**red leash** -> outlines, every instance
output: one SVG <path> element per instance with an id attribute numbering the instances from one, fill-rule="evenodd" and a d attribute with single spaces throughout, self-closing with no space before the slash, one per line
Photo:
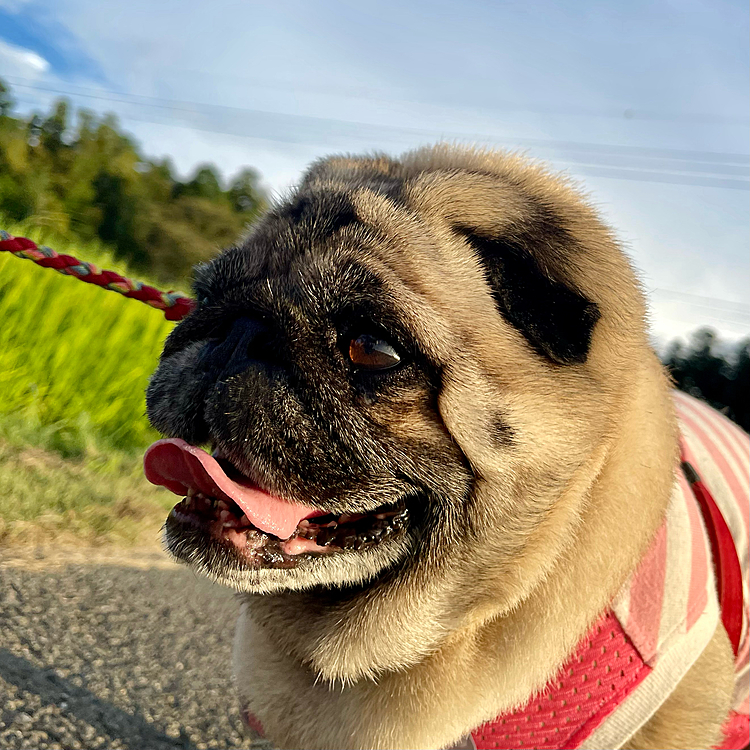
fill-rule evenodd
<path id="1" fill-rule="evenodd" d="M 164 292 L 138 281 L 130 279 L 110 270 L 102 270 L 93 264 L 81 261 L 72 256 L 58 253 L 46 246 L 39 246 L 28 238 L 12 236 L 4 230 L 0 230 L 0 252 L 7 251 L 20 258 L 32 260 L 40 266 L 54 269 L 61 273 L 121 294 L 126 297 L 144 302 L 152 307 L 163 311 L 167 320 L 178 321 L 184 318 L 195 306 L 195 301 L 182 293 L 172 291 Z"/>

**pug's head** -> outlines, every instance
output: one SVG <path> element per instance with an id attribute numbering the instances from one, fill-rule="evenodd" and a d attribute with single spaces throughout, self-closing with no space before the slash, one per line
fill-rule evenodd
<path id="1" fill-rule="evenodd" d="M 469 597 L 476 604 L 486 590 L 501 607 L 512 607 L 550 568 L 573 532 L 587 491 L 602 464 L 620 400 L 631 379 L 632 351 L 644 347 L 643 304 L 629 265 L 591 209 L 565 182 L 514 156 L 441 146 L 392 159 L 336 157 L 314 164 L 290 198 L 273 208 L 242 242 L 196 270 L 197 308 L 170 334 L 147 394 L 149 420 L 167 437 L 150 448 L 145 462 L 148 478 L 184 496 L 166 520 L 166 544 L 173 555 L 240 591 L 263 593 L 298 590 L 364 592 L 371 588 L 431 597 L 430 611 L 444 625 Z"/>

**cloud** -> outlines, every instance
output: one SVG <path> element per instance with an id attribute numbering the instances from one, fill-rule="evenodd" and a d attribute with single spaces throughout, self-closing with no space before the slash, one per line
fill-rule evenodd
<path id="1" fill-rule="evenodd" d="M 50 4 L 35 0 L 27 2 L 11 2 L 0 0 L 0 39 L 10 45 L 32 53 L 44 60 L 47 66 L 44 72 L 51 77 L 67 80 L 83 80 L 105 84 L 105 79 L 96 61 L 84 51 L 85 42 L 81 39 L 86 33 L 86 27 L 68 24 L 57 18 L 58 3 Z M 3 69 L 3 74 L 10 76 L 14 72 Z M 66 1 L 60 0 L 60 5 Z"/>
<path id="2" fill-rule="evenodd" d="M 16 46 L 0 39 L 0 67 L 5 75 L 14 75 L 25 77 L 37 78 L 49 71 L 50 65 L 48 61 L 33 51 Z"/>
<path id="3" fill-rule="evenodd" d="M 31 5 L 34 0 L 0 0 L 0 8 L 7 10 L 13 13 L 19 12 L 24 6 Z"/>

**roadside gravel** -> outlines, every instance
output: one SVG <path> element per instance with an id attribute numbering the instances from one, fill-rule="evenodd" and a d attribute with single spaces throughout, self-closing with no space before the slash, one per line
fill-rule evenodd
<path id="1" fill-rule="evenodd" d="M 230 592 L 199 579 L 187 570 L 168 566 L 143 568 L 106 565 L 75 564 L 62 567 L 0 566 L 0 750 L 50 749 L 73 750 L 102 748 L 144 750 L 220 750 L 232 748 L 270 749 L 268 742 L 252 738 L 242 727 L 230 677 L 230 653 L 237 606 Z"/>

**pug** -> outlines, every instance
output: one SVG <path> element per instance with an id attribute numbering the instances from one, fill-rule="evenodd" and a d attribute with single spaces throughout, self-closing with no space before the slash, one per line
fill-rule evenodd
<path id="1" fill-rule="evenodd" d="M 653 654 L 645 640 L 654 627 L 632 618 L 649 604 L 637 585 L 644 564 L 692 511 L 677 495 L 678 424 L 670 384 L 646 337 L 644 297 L 629 261 L 595 211 L 567 180 L 517 155 L 440 145 L 392 158 L 335 156 L 312 164 L 296 190 L 270 210 L 244 239 L 195 271 L 196 308 L 169 336 L 147 393 L 148 417 L 165 437 L 147 451 L 146 477 L 183 497 L 165 521 L 165 546 L 175 558 L 240 593 L 242 603 L 234 650 L 234 678 L 250 724 L 281 748 L 619 747 L 708 747 L 718 742 L 733 703 L 735 658 L 720 616 L 710 564 L 696 587 L 706 601 L 693 627 L 677 614 L 678 646 L 659 640 Z"/>

